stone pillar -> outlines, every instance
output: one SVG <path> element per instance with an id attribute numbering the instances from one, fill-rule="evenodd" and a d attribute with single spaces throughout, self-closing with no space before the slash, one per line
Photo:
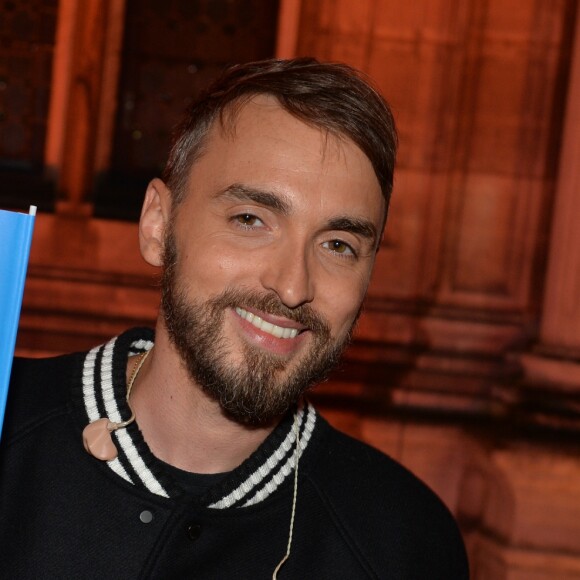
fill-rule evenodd
<path id="1" fill-rule="evenodd" d="M 538 345 L 532 353 L 522 357 L 527 384 L 573 393 L 580 393 L 580 229 L 577 224 L 580 214 L 580 11 L 576 17 L 575 43 L 571 60 L 570 77 L 560 162 L 551 234 L 545 293 Z"/>
<path id="2" fill-rule="evenodd" d="M 81 2 L 77 0 L 61 0 L 60 4 L 53 72 L 52 90 L 46 143 L 45 160 L 47 171 L 56 178 L 58 190 L 57 212 L 75 216 L 90 215 L 92 211 L 91 197 L 94 172 L 107 166 L 116 107 L 116 91 L 118 82 L 119 58 L 122 45 L 125 0 L 89 0 Z"/>

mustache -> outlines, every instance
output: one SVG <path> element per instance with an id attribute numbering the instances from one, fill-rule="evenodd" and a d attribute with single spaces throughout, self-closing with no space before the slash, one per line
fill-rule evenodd
<path id="1" fill-rule="evenodd" d="M 273 293 L 262 293 L 251 290 L 227 288 L 221 294 L 210 300 L 212 310 L 215 315 L 229 307 L 233 308 L 238 307 L 246 309 L 253 309 L 277 316 L 284 317 L 297 323 L 324 338 L 330 338 L 331 334 L 330 325 L 324 316 L 315 311 L 309 304 L 303 304 L 291 309 L 283 304 L 279 297 Z"/>

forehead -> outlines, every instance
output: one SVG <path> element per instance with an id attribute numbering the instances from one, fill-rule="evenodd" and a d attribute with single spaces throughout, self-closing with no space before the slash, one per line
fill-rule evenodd
<path id="1" fill-rule="evenodd" d="M 202 154 L 191 168 L 188 191 L 194 197 L 199 190 L 220 191 L 237 182 L 266 188 L 284 195 L 300 193 L 300 202 L 304 205 L 323 207 L 341 202 L 357 213 L 365 212 L 373 221 L 376 213 L 379 228 L 384 214 L 384 200 L 377 177 L 369 160 L 356 144 L 346 137 L 340 137 L 307 124 L 284 110 L 275 97 L 258 95 L 225 115 L 223 125 L 218 119 L 211 127 L 205 140 Z"/>

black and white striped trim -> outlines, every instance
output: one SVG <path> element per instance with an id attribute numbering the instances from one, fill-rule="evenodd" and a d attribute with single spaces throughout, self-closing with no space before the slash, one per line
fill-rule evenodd
<path id="1" fill-rule="evenodd" d="M 86 357 L 83 372 L 83 392 L 86 411 L 90 422 L 105 416 L 113 422 L 121 422 L 127 418 L 121 416 L 115 391 L 115 385 L 113 379 L 113 355 L 116 341 L 116 337 L 104 345 L 91 350 Z M 125 428 L 114 432 L 119 450 L 119 457 L 108 462 L 108 466 L 118 475 L 131 483 L 136 483 L 121 458 L 126 459 L 132 471 L 149 491 L 163 497 L 169 497 L 168 493 L 147 466 L 139 454 L 131 437 Z M 104 408 L 104 415 L 99 415 L 99 398 Z M 146 349 L 151 348 L 154 344 L 150 342 L 142 346 Z M 99 354 L 101 355 L 99 364 L 94 364 Z M 136 342 L 133 347 L 138 348 Z"/>
<path id="2" fill-rule="evenodd" d="M 265 462 L 234 490 L 220 500 L 210 505 L 211 508 L 224 509 L 231 507 L 246 507 L 264 500 L 276 490 L 293 470 L 295 466 L 295 456 L 293 452 L 296 440 L 295 430 L 291 429 L 280 445 L 268 458 Z M 306 402 L 306 407 L 298 410 L 298 418 L 300 434 L 300 455 L 305 451 L 312 434 L 316 419 L 316 413 L 310 404 Z"/>
<path id="3" fill-rule="evenodd" d="M 130 412 L 124 398 L 126 390 L 125 370 L 127 357 L 151 349 L 154 343 L 150 340 L 140 339 L 132 341 L 128 347 L 122 348 L 118 342 L 127 343 L 125 334 L 91 350 L 85 357 L 82 374 L 82 391 L 84 407 L 89 423 L 105 417 L 114 422 L 120 422 L 127 419 Z M 282 441 L 256 465 L 256 459 L 251 460 L 245 471 L 245 476 L 240 475 L 241 469 L 237 468 L 223 487 L 222 497 L 214 495 L 206 505 L 213 509 L 241 508 L 257 504 L 273 494 L 292 473 L 295 467 L 296 430 L 290 421 L 276 429 L 286 429 L 286 433 L 277 433 L 278 439 Z M 120 455 L 106 464 L 114 473 L 128 482 L 139 487 L 143 487 L 153 494 L 167 498 L 173 495 L 171 487 L 153 466 L 156 462 L 147 447 L 135 423 L 135 428 L 119 429 L 113 433 Z M 297 412 L 294 420 L 298 422 L 300 455 L 306 450 L 315 427 L 317 413 L 307 401 Z M 250 465 L 252 471 L 249 477 L 247 469 Z M 263 444 L 265 452 L 268 447 Z"/>

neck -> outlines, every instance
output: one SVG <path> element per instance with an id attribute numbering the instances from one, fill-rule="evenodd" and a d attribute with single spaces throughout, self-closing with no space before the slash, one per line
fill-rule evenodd
<path id="1" fill-rule="evenodd" d="M 135 413 L 139 427 L 152 453 L 164 462 L 184 470 L 197 473 L 218 473 L 232 470 L 250 455 L 265 439 L 274 428 L 275 424 L 257 428 L 242 425 L 228 418 L 217 402 L 209 398 L 198 385 L 191 380 L 178 355 L 163 329 L 157 328 L 155 347 L 145 362 L 133 387 L 131 395 L 131 405 Z M 128 375 L 132 371 L 135 361 L 133 356 L 128 365 Z"/>

